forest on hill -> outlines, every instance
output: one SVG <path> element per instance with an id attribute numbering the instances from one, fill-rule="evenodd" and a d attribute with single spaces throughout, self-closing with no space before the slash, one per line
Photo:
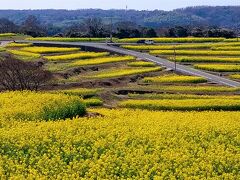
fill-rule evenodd
<path id="1" fill-rule="evenodd" d="M 97 17 L 102 19 L 106 23 L 110 23 L 112 19 L 114 23 L 125 21 L 133 22 L 139 25 L 146 27 L 160 28 L 178 26 L 215 26 L 223 28 L 238 29 L 240 26 L 240 6 L 219 6 L 215 7 L 205 6 L 201 6 L 197 7 L 190 7 L 182 9 L 178 9 L 171 11 L 153 10 L 155 11 L 120 10 L 109 10 L 93 9 L 71 10 L 0 10 L 0 18 L 6 18 L 12 21 L 17 24 L 21 24 L 29 15 L 33 15 L 37 17 L 40 21 L 43 24 L 61 28 L 71 26 L 72 24 L 80 22 L 87 18 L 91 18 Z"/>

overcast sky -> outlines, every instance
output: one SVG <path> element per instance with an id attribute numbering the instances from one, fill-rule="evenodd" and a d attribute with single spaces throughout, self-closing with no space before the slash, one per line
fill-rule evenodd
<path id="1" fill-rule="evenodd" d="M 235 5 L 240 5 L 240 0 L 0 0 L 1 4 L 0 9 L 83 9 L 90 8 L 113 9 L 125 9 L 127 3 L 129 9 L 148 10 L 160 9 L 161 10 L 170 10 L 189 6 L 208 5 L 215 6 L 232 5 L 237 6 Z"/>

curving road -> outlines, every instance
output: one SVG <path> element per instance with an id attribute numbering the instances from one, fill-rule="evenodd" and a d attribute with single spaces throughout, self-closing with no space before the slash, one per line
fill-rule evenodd
<path id="1" fill-rule="evenodd" d="M 100 49 L 103 50 L 117 53 L 125 55 L 131 55 L 136 57 L 142 59 L 149 61 L 154 62 L 159 65 L 164 66 L 171 69 L 175 69 L 175 65 L 174 62 L 161 58 L 150 55 L 146 53 L 143 53 L 131 50 L 124 49 L 117 46 L 114 46 L 114 44 L 99 43 L 79 42 L 59 42 L 39 41 L 17 41 L 19 42 L 32 43 L 38 45 L 59 45 L 78 46 L 82 46 Z M 199 70 L 192 68 L 188 66 L 182 65 L 177 64 L 176 67 L 178 72 L 184 73 L 185 74 L 198 76 L 203 77 L 211 82 L 212 82 L 232 87 L 240 87 L 240 82 L 235 81 L 222 77 L 215 75 Z"/>

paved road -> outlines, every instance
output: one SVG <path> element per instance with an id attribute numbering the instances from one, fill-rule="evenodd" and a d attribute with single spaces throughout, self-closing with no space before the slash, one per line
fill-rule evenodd
<path id="1" fill-rule="evenodd" d="M 12 41 L 0 41 L 0 46 L 3 47 L 7 45 L 7 44 L 11 42 Z"/>
<path id="2" fill-rule="evenodd" d="M 126 55 L 130 55 L 149 61 L 154 62 L 159 65 L 164 66 L 168 68 L 174 69 L 176 65 L 172 62 L 168 60 L 150 55 L 146 53 L 143 53 L 131 50 L 127 50 L 119 47 L 118 46 L 108 45 L 104 43 L 93 43 L 85 42 L 87 43 L 81 42 L 56 42 L 36 41 L 32 41 L 31 42 L 32 43 L 41 45 L 61 45 L 80 46 L 84 46 L 89 47 L 96 48 L 117 53 Z M 203 77 L 210 81 L 210 82 L 214 82 L 222 85 L 226 85 L 232 87 L 240 87 L 240 82 L 238 82 L 218 76 L 192 68 L 188 66 L 182 65 L 177 64 L 177 71 L 185 74 L 198 76 Z M 22 41 L 20 42 L 29 42 L 31 41 Z"/>

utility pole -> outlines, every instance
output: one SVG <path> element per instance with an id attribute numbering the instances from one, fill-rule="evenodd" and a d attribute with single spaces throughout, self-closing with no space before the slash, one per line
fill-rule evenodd
<path id="1" fill-rule="evenodd" d="M 113 20 L 111 16 L 111 20 L 110 31 L 111 31 L 110 34 L 110 41 L 112 44 L 113 40 Z"/>
<path id="2" fill-rule="evenodd" d="M 176 46 L 174 44 L 174 66 L 175 72 L 177 70 L 176 57 L 177 53 L 176 55 Z"/>

